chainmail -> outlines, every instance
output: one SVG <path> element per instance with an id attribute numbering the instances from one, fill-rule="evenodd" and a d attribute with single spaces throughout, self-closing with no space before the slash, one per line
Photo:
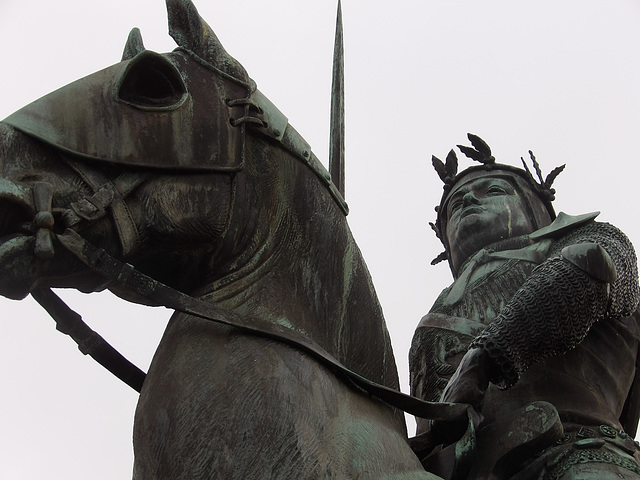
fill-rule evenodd
<path id="1" fill-rule="evenodd" d="M 579 344 L 587 334 L 592 324 L 600 319 L 629 316 L 638 305 L 638 278 L 635 253 L 629 240 L 620 230 L 608 224 L 592 222 L 563 237 L 553 245 L 548 260 L 535 268 L 530 276 L 494 320 L 471 344 L 471 348 L 478 347 L 488 352 L 494 364 L 491 381 L 504 389 L 511 386 L 528 367 L 549 356 L 565 353 Z M 559 255 L 563 247 L 581 243 L 596 243 L 603 247 L 613 260 L 618 278 L 610 285 L 599 281 L 584 271 L 563 259 Z"/>
<path id="2" fill-rule="evenodd" d="M 559 255 L 564 247 L 571 245 L 590 242 L 599 244 L 610 256 L 614 263 L 618 279 L 612 283 L 610 290 L 606 316 L 612 318 L 625 317 L 631 315 L 637 307 L 639 299 L 639 288 L 637 262 L 636 256 L 633 246 L 627 236 L 615 226 L 605 223 L 592 222 L 563 237 L 554 244 L 550 252 L 550 256 Z"/>
<path id="3" fill-rule="evenodd" d="M 634 474 L 632 478 L 637 478 L 636 475 L 640 475 L 640 468 L 636 462 L 630 457 L 621 455 L 615 451 L 604 449 L 588 448 L 590 449 L 575 449 L 569 450 L 567 455 L 558 460 L 556 464 L 545 473 L 543 479 L 546 480 L 561 480 L 566 472 L 576 465 L 583 464 L 597 463 L 617 466 L 629 471 L 629 474 Z"/>

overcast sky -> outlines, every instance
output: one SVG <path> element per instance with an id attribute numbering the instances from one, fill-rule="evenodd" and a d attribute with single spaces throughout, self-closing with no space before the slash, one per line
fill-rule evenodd
<path id="1" fill-rule="evenodd" d="M 499 162 L 516 164 L 532 148 L 545 173 L 566 162 L 567 168 L 557 181 L 556 209 L 575 214 L 601 210 L 601 219 L 619 225 L 637 245 L 640 239 L 637 219 L 640 110 L 640 3 L 636 0 L 542 0 L 527 2 L 484 0 L 417 1 L 343 0 L 345 40 L 347 160 L 346 197 L 351 209 L 349 223 L 367 261 L 388 321 L 404 391 L 408 390 L 407 356 L 413 329 L 451 278 L 446 265 L 428 265 L 441 250 L 428 225 L 443 189 L 429 162 L 432 154 L 443 158 L 456 143 L 466 143 L 466 132 L 476 133 L 488 142 Z M 131 432 L 137 394 L 76 349 L 71 341 L 54 330 L 54 322 L 31 300 L 16 302 L 0 299 L 0 371 L 4 386 L 0 401 L 0 478 L 40 479 L 44 478 L 93 479 L 130 478 L 132 461 Z M 168 34 L 163 0 L 111 0 L 107 3 L 82 0 L 0 0 L 0 119 L 53 89 L 119 61 L 129 29 L 140 26 L 147 48 L 163 53 L 175 47 Z M 241 61 L 258 85 L 309 142 L 320 159 L 327 162 L 331 64 L 336 1 L 245 0 L 241 2 L 201 0 L 196 5 L 231 54 Z M 91 295 L 69 294 L 64 297 L 97 330 L 145 371 L 171 312 L 166 310 L 134 307 L 108 294 Z"/>

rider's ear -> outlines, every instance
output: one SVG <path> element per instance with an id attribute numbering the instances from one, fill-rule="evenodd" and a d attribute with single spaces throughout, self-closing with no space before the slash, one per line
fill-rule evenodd
<path id="1" fill-rule="evenodd" d="M 122 75 L 118 83 L 117 94 L 119 100 L 142 109 L 171 109 L 181 105 L 188 91 L 180 74 L 174 65 L 163 56 L 149 50 L 145 50 L 132 59 Z"/>

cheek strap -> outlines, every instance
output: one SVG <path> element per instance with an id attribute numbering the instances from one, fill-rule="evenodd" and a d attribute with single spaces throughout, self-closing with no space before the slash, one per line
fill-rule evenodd
<path id="1" fill-rule="evenodd" d="M 127 257 L 139 247 L 141 243 L 138 230 L 125 200 L 132 191 L 149 178 L 149 175 L 135 172 L 124 172 L 112 181 L 98 169 L 89 167 L 83 162 L 68 160 L 68 164 L 94 192 L 92 196 L 87 196 L 71 204 L 71 208 L 64 213 L 63 218 L 64 227 L 70 228 L 84 221 L 92 222 L 105 216 L 110 208 L 120 243 L 123 257 Z"/>

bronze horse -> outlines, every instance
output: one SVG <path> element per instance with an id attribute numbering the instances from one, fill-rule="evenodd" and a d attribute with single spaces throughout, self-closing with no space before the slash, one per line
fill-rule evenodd
<path id="1" fill-rule="evenodd" d="M 142 385 L 134 426 L 134 479 L 163 478 L 371 478 L 422 479 L 437 478 L 425 472 L 407 444 L 403 413 L 346 381 L 342 374 L 295 345 L 261 335 L 261 330 L 308 340 L 356 374 L 392 389 L 398 389 L 396 367 L 385 323 L 368 271 L 346 223 L 346 205 L 306 143 L 284 117 L 257 89 L 241 65 L 229 56 L 189 0 L 168 0 L 170 31 L 179 48 L 164 56 L 147 51 L 135 30 L 128 40 L 123 61 L 40 99 L 0 123 L 0 294 L 18 300 L 32 292 L 41 298 L 49 287 L 67 287 L 89 292 L 108 288 L 126 300 L 149 304 L 163 302 L 153 295 L 158 281 L 197 300 L 194 308 L 173 314 Z M 100 268 L 118 265 L 114 276 Z M 235 319 L 247 328 L 232 326 Z"/>

